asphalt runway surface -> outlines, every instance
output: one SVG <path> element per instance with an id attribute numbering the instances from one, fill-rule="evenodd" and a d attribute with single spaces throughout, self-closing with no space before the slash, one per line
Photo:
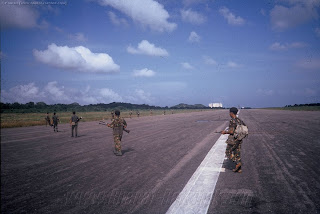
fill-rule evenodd
<path id="1" fill-rule="evenodd" d="M 227 127 L 230 118 L 227 110 L 167 115 L 126 119 L 131 134 L 124 133 L 122 141 L 123 156 L 115 156 L 112 151 L 114 145 L 111 129 L 94 122 L 80 122 L 78 129 L 79 138 L 71 138 L 71 127 L 67 124 L 59 125 L 60 132 L 54 133 L 52 128 L 44 126 L 6 129 L 1 129 L 1 213 L 132 213 L 161 214 L 167 211 L 221 135 L 213 132 L 222 130 Z M 253 213 L 257 214 L 272 213 L 298 213 L 309 214 L 320 213 L 320 167 L 319 163 L 320 143 L 320 112 L 301 112 L 251 109 L 253 110 L 241 110 L 240 117 L 248 124 L 250 136 L 243 141 L 241 153 L 243 165 L 241 173 L 231 172 L 235 165 L 227 160 L 223 160 L 221 171 L 213 193 L 207 213 Z M 197 200 L 195 206 L 201 204 L 201 200 Z"/>

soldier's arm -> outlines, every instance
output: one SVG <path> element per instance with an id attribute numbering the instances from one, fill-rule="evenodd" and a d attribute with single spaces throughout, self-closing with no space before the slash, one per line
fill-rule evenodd
<path id="1" fill-rule="evenodd" d="M 229 129 L 228 129 L 226 134 L 234 134 L 234 127 L 229 127 Z"/>
<path id="2" fill-rule="evenodd" d="M 229 129 L 227 130 L 222 131 L 221 134 L 234 134 L 235 126 L 236 124 L 231 121 L 230 121 L 229 125 Z"/>
<path id="3" fill-rule="evenodd" d="M 114 126 L 114 118 L 110 124 L 108 122 L 107 126 L 111 128 L 115 127 Z"/>
<path id="4" fill-rule="evenodd" d="M 125 120 L 123 119 L 124 128 L 128 127 L 127 126 L 127 124 Z"/>

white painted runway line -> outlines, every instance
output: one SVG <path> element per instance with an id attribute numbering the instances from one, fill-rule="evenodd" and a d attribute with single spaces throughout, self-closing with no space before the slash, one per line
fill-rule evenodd
<path id="1" fill-rule="evenodd" d="M 190 179 L 182 191 L 174 202 L 170 207 L 166 213 L 169 214 L 187 214 L 189 213 L 206 214 L 208 210 L 210 204 L 220 172 L 224 172 L 226 170 L 222 166 L 225 157 L 226 141 L 229 135 L 221 135 L 214 145 L 208 153 L 200 165 Z"/>

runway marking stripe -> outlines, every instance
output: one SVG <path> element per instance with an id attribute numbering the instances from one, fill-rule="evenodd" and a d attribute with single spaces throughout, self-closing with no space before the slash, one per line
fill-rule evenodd
<path id="1" fill-rule="evenodd" d="M 191 213 L 206 214 L 208 210 L 220 172 L 224 172 L 226 170 L 222 166 L 225 157 L 226 141 L 229 135 L 221 135 L 219 138 L 210 150 L 200 165 L 190 179 L 182 191 L 177 198 L 170 207 L 166 213 L 169 214 L 186 214 Z"/>

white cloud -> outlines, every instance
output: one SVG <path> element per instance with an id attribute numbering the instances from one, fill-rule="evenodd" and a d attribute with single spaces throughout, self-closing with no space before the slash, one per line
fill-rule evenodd
<path id="1" fill-rule="evenodd" d="M 199 42 L 200 42 L 200 37 L 196 32 L 192 31 L 189 36 L 188 41 L 192 43 Z"/>
<path id="2" fill-rule="evenodd" d="M 134 48 L 130 46 L 127 49 L 128 52 L 132 54 L 141 54 L 153 56 L 167 56 L 169 55 L 167 51 L 166 50 L 159 47 L 157 47 L 153 44 L 148 42 L 147 40 L 144 40 L 139 43 L 137 48 Z"/>
<path id="3" fill-rule="evenodd" d="M 77 33 L 73 34 L 69 34 L 68 36 L 71 40 L 80 41 L 78 42 L 83 42 L 87 41 L 87 39 L 83 33 Z"/>
<path id="4" fill-rule="evenodd" d="M 318 14 L 317 9 L 320 5 L 320 1 L 316 0 L 312 1 L 301 1 L 299 0 L 289 1 L 285 0 L 287 1 L 282 1 L 288 3 L 293 6 L 286 7 L 281 5 L 277 5 L 271 10 L 270 15 L 272 27 L 273 30 L 279 31 L 283 31 L 298 26 L 311 20 L 317 20 L 319 15 Z"/>
<path id="5" fill-rule="evenodd" d="M 115 92 L 111 89 L 105 88 L 103 88 L 99 90 L 99 94 L 100 94 L 105 103 L 112 102 L 123 102 L 123 99 L 119 94 Z M 100 99 L 101 101 L 101 98 Z"/>
<path id="6" fill-rule="evenodd" d="M 44 88 L 45 95 L 50 97 L 50 99 L 54 100 L 59 103 L 68 102 L 69 99 L 72 98 L 65 94 L 64 87 L 64 86 L 59 87 L 57 82 L 55 81 L 51 82 L 49 82 Z"/>
<path id="7" fill-rule="evenodd" d="M 114 12 L 110 11 L 109 10 L 108 15 L 111 21 L 114 25 L 121 26 L 128 26 L 128 24 L 126 20 L 126 19 L 123 18 L 119 18 Z"/>
<path id="8" fill-rule="evenodd" d="M 217 62 L 215 60 L 208 56 L 203 56 L 203 57 L 205 64 L 210 65 L 217 65 Z"/>
<path id="9" fill-rule="evenodd" d="M 135 92 L 136 97 L 137 95 L 137 99 L 145 103 L 152 103 L 154 100 L 151 95 L 152 94 L 148 93 L 141 89 L 136 89 Z"/>
<path id="10" fill-rule="evenodd" d="M 150 70 L 146 68 L 139 70 L 134 70 L 133 75 L 133 76 L 140 77 L 151 77 L 155 75 L 155 72 L 152 70 Z"/>
<path id="11" fill-rule="evenodd" d="M 191 66 L 188 62 L 185 62 L 181 63 L 181 64 L 183 68 L 189 70 L 194 69 L 193 66 Z"/>
<path id="12" fill-rule="evenodd" d="M 28 5 L 18 5 L 25 3 L 25 1 L 21 1 L 9 0 L 8 1 L 2 2 L 0 8 L 0 22 L 1 28 L 31 28 L 38 27 L 37 21 L 39 17 L 39 15 L 37 11 L 32 7 Z"/>
<path id="13" fill-rule="evenodd" d="M 197 12 L 193 11 L 190 9 L 186 10 L 181 10 L 180 13 L 181 11 L 181 16 L 183 21 L 188 22 L 194 24 L 198 24 L 196 25 L 203 24 L 206 20 L 206 18 L 201 14 Z"/>
<path id="14" fill-rule="evenodd" d="M 83 87 L 79 89 L 73 88 L 69 88 L 59 85 L 59 83 L 55 81 L 48 83 L 42 87 L 36 86 L 35 82 L 23 85 L 18 85 L 13 87 L 8 90 L 1 90 L 1 101 L 4 102 L 14 103 L 15 102 L 23 103 L 32 102 L 44 102 L 48 104 L 52 104 L 61 103 L 68 104 L 76 102 L 82 105 L 89 104 L 103 103 L 120 102 L 150 103 L 154 101 L 150 93 L 144 91 L 140 89 L 133 90 L 131 96 L 121 96 L 120 94 L 109 88 L 96 88 L 92 89 L 89 85 Z M 130 92 L 125 93 L 130 95 Z"/>
<path id="15" fill-rule="evenodd" d="M 283 50 L 287 50 L 288 47 L 285 45 L 278 43 L 280 42 L 276 42 L 272 44 L 269 48 L 271 50 L 278 50 L 276 51 Z"/>
<path id="16" fill-rule="evenodd" d="M 170 18 L 169 13 L 165 10 L 163 6 L 156 1 L 152 0 L 134 0 L 136 1 L 128 0 L 97 0 L 101 6 L 110 6 L 120 11 L 125 14 L 131 18 L 136 22 L 144 26 L 148 27 L 152 30 L 162 32 L 166 31 L 170 32 L 174 30 L 177 26 L 177 24 L 169 22 L 168 19 Z"/>
<path id="17" fill-rule="evenodd" d="M 227 64 L 227 67 L 232 68 L 238 68 L 242 67 L 242 65 L 231 61 L 230 60 Z"/>
<path id="18" fill-rule="evenodd" d="M 219 11 L 222 16 L 228 21 L 228 24 L 238 26 L 244 25 L 245 24 L 245 20 L 239 16 L 237 17 L 232 13 L 231 13 L 229 9 L 225 7 L 221 7 Z"/>
<path id="19" fill-rule="evenodd" d="M 41 91 L 35 84 L 36 83 L 28 83 L 30 84 L 14 86 L 8 90 L 10 91 L 5 90 L 1 90 L 1 98 L 2 102 L 7 102 L 14 103 L 12 102 L 26 103 L 33 100 L 35 97 L 39 98 L 44 97 L 44 95 Z"/>
<path id="20" fill-rule="evenodd" d="M 302 48 L 307 46 L 307 44 L 300 42 L 288 43 L 282 44 L 278 42 L 276 42 L 272 44 L 269 48 L 270 50 L 277 51 L 283 51 L 294 48 Z"/>
<path id="21" fill-rule="evenodd" d="M 82 46 L 74 47 L 62 46 L 58 46 L 54 44 L 48 45 L 48 49 L 43 51 L 35 50 L 33 52 L 34 57 L 40 62 L 44 63 L 57 68 L 73 70 L 83 72 L 90 72 L 88 73 L 97 72 L 105 73 L 112 72 L 116 72 L 120 70 L 120 66 L 114 63 L 113 59 L 108 54 L 104 53 L 92 53 L 89 49 Z"/>

